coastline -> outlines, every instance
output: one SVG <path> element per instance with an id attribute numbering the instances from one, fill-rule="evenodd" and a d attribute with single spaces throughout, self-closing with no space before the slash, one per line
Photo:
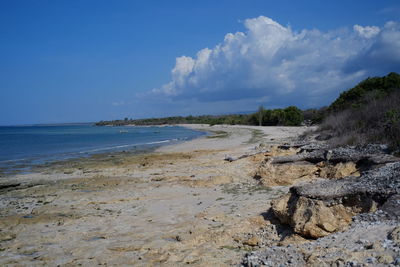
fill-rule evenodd
<path id="1" fill-rule="evenodd" d="M 227 266 L 238 263 L 248 247 L 238 251 L 233 248 L 235 240 L 253 232 L 266 223 L 262 214 L 266 212 L 271 200 L 287 192 L 289 186 L 262 187 L 253 177 L 262 153 L 234 162 L 228 162 L 223 159 L 228 155 L 234 157 L 244 154 L 260 151 L 260 143 L 269 146 L 286 142 L 306 130 L 306 127 L 272 127 L 180 125 L 194 129 L 210 131 L 214 134 L 170 146 L 162 146 L 153 152 L 141 155 L 110 155 L 88 161 L 84 159 L 47 169 L 39 173 L 14 175 L 7 180 L 9 187 L 1 187 L 0 250 L 0 265 L 78 265 L 107 264 L 144 266 L 160 264 L 170 266 L 183 265 L 190 263 L 196 266 L 208 266 L 212 265 Z"/>
<path id="2" fill-rule="evenodd" d="M 71 162 L 82 160 L 86 160 L 90 161 L 92 157 L 99 158 L 106 157 L 111 154 L 116 156 L 120 156 L 119 153 L 123 155 L 130 154 L 143 154 L 151 152 L 164 145 L 173 145 L 192 140 L 206 134 L 205 132 L 197 131 L 197 137 L 189 136 L 179 136 L 166 139 L 157 139 L 153 141 L 128 143 L 126 141 L 122 143 L 115 140 L 115 145 L 110 144 L 98 145 L 97 146 L 74 151 L 64 151 L 54 152 L 47 154 L 44 151 L 43 155 L 26 153 L 22 158 L 9 159 L 0 161 L 0 180 L 7 176 L 11 176 L 19 174 L 27 174 L 40 171 L 40 169 L 43 169 L 57 165 L 65 165 Z M 138 128 L 176 127 L 180 125 L 155 125 L 153 126 L 138 126 Z M 63 146 L 58 144 L 52 144 L 54 145 Z M 53 125 L 57 127 L 58 125 Z"/>
<path id="3" fill-rule="evenodd" d="M 207 132 L 216 135 L 216 139 L 211 136 L 200 136 L 199 138 L 171 146 L 164 146 L 157 150 L 160 152 L 185 151 L 191 151 L 201 149 L 211 149 L 244 150 L 248 149 L 256 144 L 261 143 L 271 145 L 276 145 L 290 140 L 307 130 L 316 129 L 312 127 L 268 126 L 231 125 L 216 125 L 210 126 L 206 124 L 180 124 L 179 126 L 199 131 Z M 226 132 L 226 136 L 219 136 L 222 132 Z M 209 139 L 206 141 L 203 139 Z"/>

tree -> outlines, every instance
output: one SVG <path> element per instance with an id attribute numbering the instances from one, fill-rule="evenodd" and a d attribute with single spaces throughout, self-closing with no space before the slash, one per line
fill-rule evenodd
<path id="1" fill-rule="evenodd" d="M 298 126 L 302 123 L 304 118 L 301 110 L 294 106 L 289 106 L 283 110 L 284 114 L 284 125 L 291 126 Z"/>
<path id="2" fill-rule="evenodd" d="M 285 115 L 284 111 L 281 109 L 273 109 L 271 113 L 271 125 L 277 126 L 275 125 L 284 125 L 285 119 L 284 120 Z"/>
<path id="3" fill-rule="evenodd" d="M 263 105 L 259 106 L 257 114 L 258 116 L 259 126 L 262 126 L 263 120 L 264 111 L 265 111 L 264 107 L 262 106 Z"/>

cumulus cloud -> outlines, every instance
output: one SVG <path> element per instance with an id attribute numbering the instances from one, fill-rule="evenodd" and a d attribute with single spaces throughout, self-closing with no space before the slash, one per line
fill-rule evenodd
<path id="1" fill-rule="evenodd" d="M 293 31 L 290 27 L 286 27 L 267 17 L 262 16 L 245 20 L 244 24 L 246 31 L 226 34 L 222 42 L 211 49 L 205 48 L 199 51 L 195 57 L 184 56 L 176 58 L 176 63 L 171 73 L 171 81 L 157 89 L 152 89 L 152 94 L 165 96 L 173 101 L 191 100 L 198 103 L 223 102 L 235 102 L 242 100 L 249 104 L 263 102 L 268 105 L 276 106 L 294 104 L 302 106 L 317 106 L 321 103 L 326 104 L 334 98 L 339 92 L 348 88 L 367 76 L 381 75 L 388 71 L 400 71 L 400 25 L 396 22 L 388 22 L 383 27 L 354 25 L 353 29 L 342 29 L 326 32 L 322 32 L 316 29 L 309 30 Z"/>
<path id="2" fill-rule="evenodd" d="M 349 60 L 345 69 L 350 72 L 360 69 L 365 69 L 372 73 L 399 71 L 400 67 L 400 27 L 399 23 L 392 22 L 388 22 L 373 39 L 369 46 L 361 51 L 354 57 Z"/>
<path id="3" fill-rule="evenodd" d="M 359 25 L 354 25 L 353 29 L 361 36 L 365 38 L 370 38 L 374 37 L 380 32 L 380 28 L 376 26 L 369 26 L 363 27 Z"/>

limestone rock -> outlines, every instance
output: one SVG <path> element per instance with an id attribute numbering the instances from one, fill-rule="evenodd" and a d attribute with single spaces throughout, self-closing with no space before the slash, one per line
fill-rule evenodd
<path id="1" fill-rule="evenodd" d="M 394 260 L 392 256 L 387 254 L 383 254 L 385 255 L 382 255 L 378 257 L 378 261 L 379 263 L 388 264 L 392 263 Z"/>
<path id="2" fill-rule="evenodd" d="M 396 227 L 389 235 L 389 238 L 395 243 L 399 246 L 400 246 L 400 227 Z"/>
<path id="3" fill-rule="evenodd" d="M 386 199 L 392 195 L 400 193 L 400 162 L 389 163 L 382 167 L 365 172 L 359 177 L 348 177 L 338 180 L 327 180 L 305 185 L 293 187 L 291 190 L 295 194 L 308 197 L 314 199 L 326 200 L 331 199 L 336 199 L 354 196 L 366 197 L 373 196 Z"/>
<path id="4" fill-rule="evenodd" d="M 361 176 L 356 167 L 356 164 L 352 162 L 348 162 L 342 163 L 341 162 L 335 165 L 330 165 L 323 164 L 326 165 L 320 168 L 319 176 L 324 178 L 337 179 L 338 179 L 349 176 Z"/>
<path id="5" fill-rule="evenodd" d="M 363 173 L 361 177 L 349 177 L 338 180 L 330 180 L 292 187 L 290 193 L 272 202 L 272 210 L 276 217 L 283 223 L 291 226 L 294 232 L 299 234 L 304 237 L 313 238 L 317 238 L 322 237 L 345 228 L 350 224 L 352 216 L 362 213 L 376 211 L 378 206 L 378 201 L 386 200 L 394 194 L 398 193 L 400 189 L 400 162 L 398 163 L 390 163 L 383 167 Z"/>
<path id="6" fill-rule="evenodd" d="M 400 219 L 400 194 L 395 194 L 388 198 L 388 200 L 383 204 L 384 205 L 380 208 L 387 213 L 393 218 L 395 218 Z"/>
<path id="7" fill-rule="evenodd" d="M 400 160 L 400 159 L 392 155 L 388 154 L 388 150 L 386 146 L 379 145 L 375 144 L 369 144 L 362 146 L 351 146 L 341 147 L 329 150 L 325 148 L 313 149 L 301 149 L 296 155 L 280 156 L 273 158 L 273 163 L 276 164 L 288 163 L 292 163 L 300 161 L 305 161 L 313 163 L 328 161 L 335 164 L 342 162 L 367 162 L 370 164 L 384 164 L 392 162 L 396 162 Z"/>
<path id="8" fill-rule="evenodd" d="M 354 214 L 341 204 L 330 207 L 327 206 L 323 201 L 310 199 L 303 197 L 299 197 L 288 194 L 283 197 L 283 198 L 273 201 L 272 205 L 272 209 L 274 213 L 282 223 L 290 225 L 293 228 L 294 232 L 302 236 L 310 238 L 317 238 L 325 236 L 333 232 L 344 229 L 351 222 L 351 218 Z"/>
<path id="9" fill-rule="evenodd" d="M 243 244 L 245 245 L 252 246 L 256 246 L 260 244 L 261 242 L 258 237 L 254 236 L 249 239 L 244 241 Z"/>
<path id="10" fill-rule="evenodd" d="M 313 164 L 302 163 L 294 164 L 286 164 L 274 165 L 267 163 L 268 164 L 261 165 L 256 173 L 255 177 L 258 177 L 261 183 L 266 186 L 287 185 L 291 185 L 297 182 L 310 180 L 316 178 L 316 173 L 318 172 L 319 168 Z"/>

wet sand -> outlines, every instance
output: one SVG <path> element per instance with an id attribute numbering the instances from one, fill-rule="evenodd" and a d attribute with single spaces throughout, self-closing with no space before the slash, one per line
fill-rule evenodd
<path id="1" fill-rule="evenodd" d="M 140 155 L 128 153 L 117 153 L 58 163 L 39 169 L 37 173 L 23 174 L 2 178 L 0 189 L 0 265 L 21 266 L 70 266 L 83 265 L 178 266 L 190 264 L 194 266 L 231 266 L 239 263 L 244 253 L 252 249 L 252 243 L 247 238 L 267 223 L 263 218 L 270 205 L 270 201 L 287 192 L 288 186 L 263 187 L 254 178 L 254 174 L 266 148 L 285 142 L 305 131 L 306 127 L 266 127 L 185 125 L 190 128 L 211 132 L 212 136 L 206 136 L 187 142 L 171 146 L 164 146 L 151 153 Z M 234 158 L 246 154 L 255 155 L 231 162 L 223 160 L 227 155 Z M 237 246 L 238 242 L 245 245 Z"/>

